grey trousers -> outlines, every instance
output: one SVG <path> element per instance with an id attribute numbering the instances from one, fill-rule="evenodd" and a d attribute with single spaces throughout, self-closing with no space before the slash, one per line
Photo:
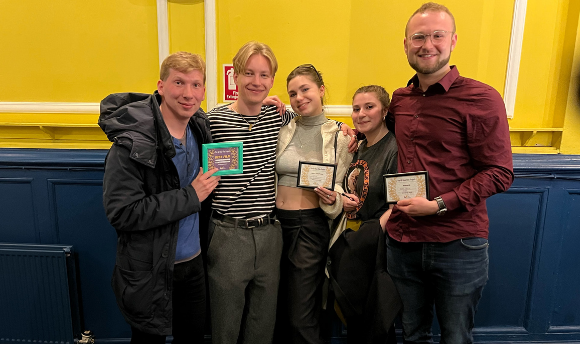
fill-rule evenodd
<path id="1" fill-rule="evenodd" d="M 280 269 L 280 261 L 282 249 L 282 232 L 279 222 L 250 229 L 234 228 L 233 224 L 220 221 L 212 217 L 209 226 L 209 245 L 207 253 L 207 261 L 213 344 L 235 344 L 240 336 L 240 343 L 255 344 L 272 344 L 276 315 L 276 308 Z"/>

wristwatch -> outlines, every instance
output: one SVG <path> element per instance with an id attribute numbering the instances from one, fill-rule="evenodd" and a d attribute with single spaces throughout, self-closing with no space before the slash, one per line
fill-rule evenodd
<path id="1" fill-rule="evenodd" d="M 440 196 L 438 196 L 433 199 L 436 201 L 439 208 L 439 210 L 435 213 L 440 216 L 445 214 L 447 212 L 447 208 L 443 200 Z"/>

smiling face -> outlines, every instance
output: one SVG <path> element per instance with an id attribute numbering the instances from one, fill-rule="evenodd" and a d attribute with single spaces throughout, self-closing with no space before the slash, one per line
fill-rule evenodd
<path id="1" fill-rule="evenodd" d="M 354 96 L 353 103 L 353 111 L 351 116 L 354 125 L 356 129 L 366 135 L 372 134 L 381 130 L 384 125 L 385 127 L 384 118 L 388 109 L 384 109 L 376 94 L 373 92 L 371 93 L 359 93 Z"/>
<path id="2" fill-rule="evenodd" d="M 260 54 L 253 54 L 247 61 L 245 69 L 240 75 L 234 72 L 234 80 L 238 87 L 239 96 L 239 100 L 249 105 L 261 104 L 263 100 L 267 97 L 269 92 L 273 85 L 274 79 L 271 69 L 270 61 L 264 56 Z"/>
<path id="3" fill-rule="evenodd" d="M 407 28 L 407 36 L 404 41 L 404 47 L 410 66 L 419 74 L 444 74 L 450 69 L 449 65 L 450 55 L 456 45 L 457 35 L 453 31 L 453 23 L 452 19 L 446 12 L 434 11 L 429 11 L 422 13 L 418 13 L 409 20 Z M 426 35 L 431 34 L 437 30 L 441 30 L 450 32 L 445 39 L 441 43 L 434 45 L 430 37 L 427 37 L 424 44 L 420 47 L 414 47 L 411 43 L 410 37 L 414 34 L 421 33 Z"/>
<path id="4" fill-rule="evenodd" d="M 186 73 L 180 72 L 174 69 L 170 69 L 169 76 L 164 80 L 159 80 L 157 86 L 158 91 L 162 98 L 162 102 L 160 108 L 163 116 L 173 117 L 179 121 L 188 121 L 197 111 L 200 107 L 205 95 L 204 78 L 202 71 L 195 69 Z"/>
<path id="5" fill-rule="evenodd" d="M 324 95 L 324 86 L 318 87 L 316 83 L 308 76 L 304 75 L 298 75 L 289 81 L 287 88 L 292 108 L 300 115 L 305 116 L 314 116 L 322 113 L 322 98 Z"/>

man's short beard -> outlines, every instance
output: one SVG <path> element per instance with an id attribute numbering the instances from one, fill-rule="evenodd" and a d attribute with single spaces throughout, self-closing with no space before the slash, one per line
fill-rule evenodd
<path id="1" fill-rule="evenodd" d="M 420 67 L 418 63 L 409 61 L 410 66 L 418 73 L 423 74 L 432 74 L 440 70 L 446 65 L 449 63 L 450 59 L 450 54 L 446 59 L 442 60 L 436 65 L 432 67 Z"/>

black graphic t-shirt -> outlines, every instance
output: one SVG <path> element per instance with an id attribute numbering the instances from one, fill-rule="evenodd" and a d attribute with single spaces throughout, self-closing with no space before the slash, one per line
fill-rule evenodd
<path id="1" fill-rule="evenodd" d="M 383 181 L 383 175 L 388 174 L 397 173 L 397 148 L 395 136 L 389 131 L 382 139 L 371 147 L 367 147 L 365 139 L 361 144 L 346 174 L 344 184 L 346 192 L 354 194 L 358 197 L 360 202 L 355 211 L 347 213 L 347 217 L 351 219 L 359 219 L 364 221 L 374 218 L 379 218 L 388 208 L 386 202 Z"/>

